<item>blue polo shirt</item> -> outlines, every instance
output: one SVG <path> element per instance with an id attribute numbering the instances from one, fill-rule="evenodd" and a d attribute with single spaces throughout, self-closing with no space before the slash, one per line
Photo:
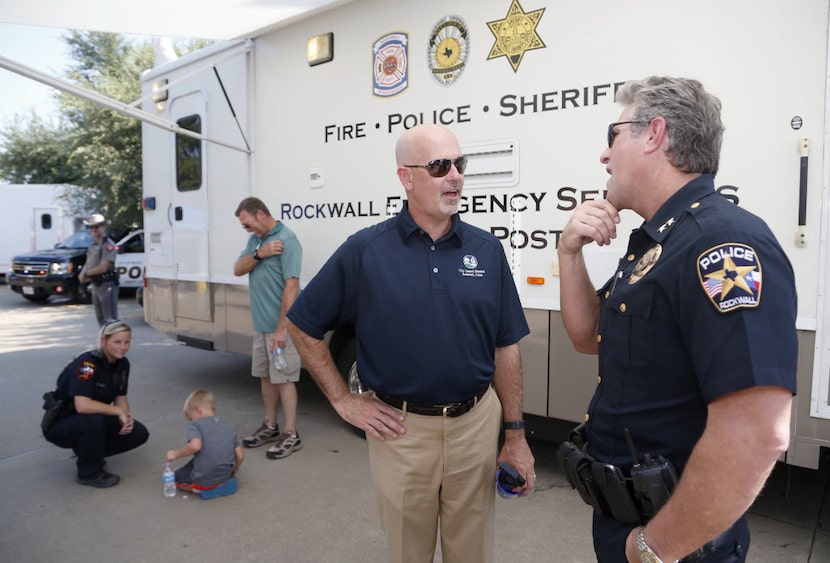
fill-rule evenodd
<path id="1" fill-rule="evenodd" d="M 482 390 L 493 379 L 495 348 L 515 344 L 529 331 L 502 245 L 493 235 L 463 222 L 454 214 L 450 232 L 435 242 L 415 224 L 405 203 L 401 214 L 354 234 L 339 248 L 302 292 L 288 313 L 289 318 L 304 332 L 321 340 L 327 331 L 344 324 L 354 324 L 357 334 L 357 362 L 362 383 L 379 393 L 407 400 L 416 405 L 434 405 L 466 400 Z"/>
<path id="2" fill-rule="evenodd" d="M 250 308 L 254 331 L 269 333 L 275 332 L 279 321 L 282 303 L 282 298 L 286 280 L 295 277 L 299 279 L 302 259 L 302 248 L 295 234 L 280 221 L 276 226 L 262 238 L 252 234 L 240 256 L 249 255 L 263 244 L 276 240 L 283 241 L 283 252 L 279 255 L 271 256 L 259 261 L 249 273 L 249 292 Z"/>
<path id="3" fill-rule="evenodd" d="M 620 260 L 617 273 L 598 291 L 601 302 L 599 361 L 600 382 L 588 410 L 589 453 L 599 460 L 629 469 L 632 463 L 624 432 L 628 428 L 641 459 L 643 454 L 662 455 L 671 460 L 680 474 L 707 422 L 707 405 L 724 394 L 756 386 L 780 386 L 795 393 L 797 360 L 796 293 L 793 271 L 789 260 L 767 225 L 759 218 L 715 193 L 713 175 L 702 175 L 684 186 L 657 211 L 653 218 L 631 233 L 627 254 Z"/>

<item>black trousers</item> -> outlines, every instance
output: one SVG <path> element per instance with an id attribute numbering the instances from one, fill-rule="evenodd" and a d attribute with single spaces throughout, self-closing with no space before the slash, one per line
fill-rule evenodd
<path id="1" fill-rule="evenodd" d="M 750 543 L 750 533 L 745 514 L 734 523 L 731 527 L 705 547 L 703 553 L 697 558 L 686 558 L 680 561 L 692 561 L 696 563 L 744 563 L 746 559 Z M 593 514 L 593 534 L 595 551 L 598 563 L 625 563 L 625 541 L 628 534 L 634 526 L 609 518 Z"/>
<path id="2" fill-rule="evenodd" d="M 44 436 L 48 441 L 60 447 L 73 449 L 77 456 L 78 479 L 89 478 L 104 467 L 106 457 L 131 450 L 145 443 L 150 435 L 144 424 L 134 420 L 134 427 L 131 433 L 124 435 L 119 434 L 121 426 L 117 416 L 98 414 L 73 414 L 57 420 Z"/>

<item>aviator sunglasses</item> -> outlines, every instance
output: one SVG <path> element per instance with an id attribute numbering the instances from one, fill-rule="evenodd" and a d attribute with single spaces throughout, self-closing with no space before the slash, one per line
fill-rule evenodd
<path id="1" fill-rule="evenodd" d="M 448 174 L 453 163 L 460 174 L 464 174 L 467 162 L 467 157 L 462 155 L 454 160 L 450 159 L 439 159 L 433 160 L 423 165 L 403 165 L 404 167 L 415 168 L 424 168 L 431 177 L 443 177 Z"/>
<path id="2" fill-rule="evenodd" d="M 638 123 L 648 123 L 647 121 L 639 120 L 629 120 L 625 121 L 615 122 L 608 125 L 607 133 L 607 137 L 608 147 L 611 148 L 617 135 L 619 134 L 619 131 L 616 131 L 615 128 L 620 125 Z"/>

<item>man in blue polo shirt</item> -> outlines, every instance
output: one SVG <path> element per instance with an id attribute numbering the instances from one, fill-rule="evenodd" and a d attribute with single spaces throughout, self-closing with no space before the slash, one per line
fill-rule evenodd
<path id="1" fill-rule="evenodd" d="M 303 249 L 294 233 L 271 215 L 266 205 L 259 198 L 249 197 L 240 203 L 235 213 L 244 229 L 251 234 L 245 247 L 234 265 L 234 274 L 238 276 L 248 275 L 250 306 L 254 332 L 252 350 L 252 376 L 260 378 L 265 415 L 263 424 L 251 435 L 242 439 L 245 447 L 258 447 L 270 442 L 275 442 L 266 452 L 268 459 L 281 459 L 303 447 L 296 426 L 298 397 L 295 384 L 299 379 L 301 364 L 299 356 L 287 332 L 286 314 L 299 292 L 299 279 Z M 283 433 L 279 431 L 277 416 L 278 402 L 282 405 L 284 421 Z M 279 353 L 287 364 L 277 368 L 273 359 Z"/>
<path id="2" fill-rule="evenodd" d="M 305 364 L 338 413 L 351 424 L 366 431 L 372 475 L 392 562 L 432 562 L 439 527 L 444 562 L 493 561 L 496 460 L 510 462 L 527 481 L 519 491 L 524 496 L 535 486 L 534 459 L 523 434 L 521 362 L 518 341 L 529 332 L 501 243 L 491 234 L 462 222 L 458 216 L 466 162 L 456 138 L 449 130 L 433 124 L 411 128 L 400 137 L 396 147 L 397 173 L 408 199 L 399 215 L 354 234 L 340 247 L 308 285 L 288 313 L 289 329 Z M 326 332 L 344 323 L 356 326 L 357 358 L 361 380 L 374 393 L 361 395 L 350 394 L 334 364 L 323 338 Z M 497 451 L 502 416 L 505 423 L 505 442 L 501 452 Z"/>
<path id="3" fill-rule="evenodd" d="M 712 563 L 738 563 L 746 560 L 750 537 L 745 515 L 788 442 L 792 396 L 796 389 L 797 342 L 796 327 L 796 295 L 793 271 L 785 252 L 762 220 L 720 196 L 714 189 L 723 130 L 719 101 L 694 80 L 655 76 L 625 84 L 616 95 L 623 109 L 618 121 L 608 126 L 608 145 L 600 159 L 609 174 L 607 199 L 586 202 L 575 209 L 558 243 L 562 318 L 577 351 L 599 354 L 599 382 L 586 416 L 587 453 L 603 468 L 615 464 L 627 479 L 632 471 L 632 443 L 640 468 L 648 464 L 647 455 L 672 463 L 680 480 L 663 507 L 642 502 L 643 494 L 631 500 L 635 510 L 605 510 L 603 503 L 596 503 L 593 525 L 594 545 L 598 562 L 639 561 L 654 563 L 679 560 Z M 583 257 L 584 244 L 610 244 L 622 209 L 631 209 L 645 220 L 630 236 L 628 247 L 611 279 L 597 292 L 590 281 Z M 622 507 L 621 497 L 610 494 L 608 506 Z"/>

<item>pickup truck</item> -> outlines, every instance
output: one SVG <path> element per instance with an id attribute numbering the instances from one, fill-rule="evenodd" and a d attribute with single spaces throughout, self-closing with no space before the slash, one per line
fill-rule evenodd
<path id="1" fill-rule="evenodd" d="M 6 276 L 10 288 L 30 301 L 43 302 L 53 295 L 68 296 L 77 302 L 90 302 L 88 284 L 81 284 L 78 280 L 78 275 L 86 260 L 86 252 L 93 239 L 92 235 L 86 231 L 80 231 L 71 235 L 52 249 L 42 250 L 13 257 L 11 269 Z M 144 264 L 144 247 L 143 230 L 139 229 L 130 233 L 116 243 L 119 252 L 116 258 L 116 268 L 119 273 L 119 284 L 121 289 L 138 289 L 143 284 Z"/>

